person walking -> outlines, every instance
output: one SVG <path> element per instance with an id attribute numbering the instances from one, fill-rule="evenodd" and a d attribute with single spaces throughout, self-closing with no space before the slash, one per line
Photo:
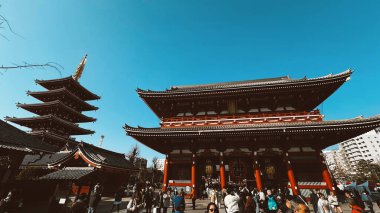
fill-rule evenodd
<path id="1" fill-rule="evenodd" d="M 146 213 L 151 213 L 152 208 L 153 196 L 153 188 L 151 187 L 147 188 L 146 189 L 144 195 L 144 201 L 145 205 Z"/>
<path id="2" fill-rule="evenodd" d="M 192 190 L 190 196 L 190 197 L 192 201 L 192 207 L 194 211 L 195 209 L 195 203 L 197 198 L 197 194 L 194 187 L 193 189 L 192 187 Z"/>
<path id="3" fill-rule="evenodd" d="M 235 213 L 239 212 L 239 208 L 238 204 L 240 200 L 239 194 L 238 196 L 231 188 L 228 188 L 226 193 L 227 193 L 226 197 L 224 198 L 224 202 L 226 213 Z"/>
<path id="4" fill-rule="evenodd" d="M 347 200 L 348 204 L 351 209 L 351 213 L 361 213 L 365 212 L 363 208 L 360 206 L 358 204 L 355 200 L 354 198 L 350 197 L 351 198 L 347 198 Z"/>
<path id="5" fill-rule="evenodd" d="M 312 204 L 314 212 L 317 213 L 318 211 L 318 202 L 319 198 L 317 194 L 316 194 L 314 190 L 312 190 L 310 194 L 310 203 Z"/>
<path id="6" fill-rule="evenodd" d="M 222 197 L 222 193 L 219 187 L 215 189 L 217 190 L 215 191 L 216 195 L 216 204 L 218 207 L 219 210 L 221 207 Z"/>
<path id="7" fill-rule="evenodd" d="M 163 202 L 163 213 L 167 213 L 167 210 L 170 206 L 171 202 L 170 191 L 167 191 L 163 192 L 162 198 Z"/>
<path id="8" fill-rule="evenodd" d="M 330 213 L 330 210 L 329 203 L 326 198 L 324 194 L 320 193 L 317 195 L 319 196 L 318 205 L 318 213 Z"/>
<path id="9" fill-rule="evenodd" d="M 15 194 L 13 190 L 9 191 L 6 197 L 0 200 L 0 212 L 10 212 L 14 211 L 14 200 Z"/>
<path id="10" fill-rule="evenodd" d="M 87 206 L 85 201 L 86 197 L 86 194 L 81 194 L 78 198 L 72 205 L 70 209 L 70 212 L 73 213 L 86 213 L 87 209 Z"/>
<path id="11" fill-rule="evenodd" d="M 276 213 L 278 209 L 278 202 L 277 204 L 276 199 L 274 195 L 272 194 L 272 190 L 267 190 L 267 194 L 265 204 L 266 208 L 269 213 Z"/>
<path id="12" fill-rule="evenodd" d="M 373 205 L 373 201 L 371 197 L 368 195 L 366 191 L 363 191 L 361 197 L 362 200 L 365 204 L 370 210 L 371 213 L 374 213 Z"/>
<path id="13" fill-rule="evenodd" d="M 265 206 L 265 202 L 266 198 L 264 193 L 262 190 L 258 192 L 258 200 L 259 212 L 264 212 Z"/>
<path id="14" fill-rule="evenodd" d="M 94 187 L 92 191 L 91 191 L 89 203 L 88 213 L 95 213 L 97 206 L 101 199 L 102 187 L 100 183 L 97 183 Z"/>
<path id="15" fill-rule="evenodd" d="M 252 196 L 250 193 L 247 193 L 245 198 L 244 207 L 244 211 L 242 212 L 247 213 L 255 213 L 256 211 L 256 206 Z"/>
<path id="16" fill-rule="evenodd" d="M 339 204 L 337 196 L 335 195 L 333 191 L 331 191 L 329 196 L 328 197 L 328 201 L 331 209 L 333 209 L 335 213 L 343 213 L 342 209 Z"/>
<path id="17" fill-rule="evenodd" d="M 127 211 L 133 213 L 142 213 L 144 208 L 144 205 L 141 192 L 136 190 L 132 197 L 127 206 Z"/>
<path id="18" fill-rule="evenodd" d="M 161 209 L 163 206 L 163 193 L 161 189 L 158 194 L 155 196 L 154 197 L 153 201 L 154 205 L 153 203 L 155 209 L 157 210 L 154 212 L 154 211 L 153 209 L 153 213 L 159 213 L 161 213 Z"/>
<path id="19" fill-rule="evenodd" d="M 174 197 L 173 202 L 173 208 L 175 213 L 184 213 L 185 209 L 185 205 L 184 192 L 182 189 L 181 191 L 178 195 Z"/>
<path id="20" fill-rule="evenodd" d="M 117 212 L 119 212 L 121 203 L 122 203 L 122 198 L 124 197 L 125 191 L 124 187 L 120 187 L 119 191 L 118 189 L 114 196 L 114 202 L 110 211 L 111 213 L 116 205 L 117 208 Z"/>

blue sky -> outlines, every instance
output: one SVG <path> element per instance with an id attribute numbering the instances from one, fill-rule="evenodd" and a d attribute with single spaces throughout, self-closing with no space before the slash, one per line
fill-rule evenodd
<path id="1" fill-rule="evenodd" d="M 190 1 L 166 0 L 142 0 L 84 1 L 72 0 L 60 1 L 38 0 L 2 0 L 0 14 L 8 19 L 14 31 L 21 36 L 10 33 L 8 29 L 0 29 L 9 40 L 0 38 L 0 65 L 22 64 L 23 62 L 36 63 L 56 62 L 63 66 L 62 77 L 71 76 L 84 54 L 88 52 L 88 61 L 80 83 L 103 98 L 93 102 L 100 110 L 86 114 L 98 118 L 97 123 L 90 123 L 81 126 L 97 131 L 93 136 L 76 137 L 97 145 L 101 134 L 105 135 L 104 148 L 123 153 L 129 151 L 136 141 L 126 135 L 122 128 L 125 123 L 149 127 L 158 126 L 159 120 L 136 94 L 135 88 L 162 90 L 171 86 L 255 79 L 288 75 L 293 78 L 316 77 L 339 72 L 351 68 L 355 71 L 351 79 L 319 107 L 325 115 L 327 120 L 352 118 L 361 115 L 366 117 L 380 114 L 380 96 L 379 92 L 380 66 L 380 2 L 376 1 L 293 1 L 278 0 L 250 1 L 194 0 Z M 38 91 L 44 89 L 34 83 L 35 79 L 61 78 L 60 74 L 53 70 L 28 69 L 7 71 L 0 76 L 0 118 L 7 116 L 32 116 L 29 112 L 16 108 L 15 102 L 34 103 L 38 101 L 24 94 L 26 90 Z M 154 156 L 163 156 L 139 143 L 141 155 L 149 160 Z"/>

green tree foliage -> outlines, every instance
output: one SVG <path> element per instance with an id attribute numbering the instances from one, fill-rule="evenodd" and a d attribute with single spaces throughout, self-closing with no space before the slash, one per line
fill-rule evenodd
<path id="1" fill-rule="evenodd" d="M 367 181 L 377 182 L 379 181 L 380 173 L 380 165 L 370 162 L 372 161 L 361 160 L 357 162 L 356 167 L 356 173 L 354 178 L 358 181 Z"/>
<path id="2" fill-rule="evenodd" d="M 339 182 L 343 183 L 347 181 L 353 181 L 354 179 L 354 178 L 353 174 L 349 172 L 340 166 L 340 165 L 336 165 L 334 169 L 332 170 L 331 171 L 335 179 Z"/>

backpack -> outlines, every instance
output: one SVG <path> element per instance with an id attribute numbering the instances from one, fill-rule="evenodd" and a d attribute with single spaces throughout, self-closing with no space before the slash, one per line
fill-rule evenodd
<path id="1" fill-rule="evenodd" d="M 185 209 L 185 201 L 183 196 L 176 196 L 173 201 L 174 209 L 176 211 L 183 212 Z"/>
<path id="2" fill-rule="evenodd" d="M 268 209 L 271 210 L 277 210 L 277 204 L 273 197 L 274 196 L 268 196 Z"/>

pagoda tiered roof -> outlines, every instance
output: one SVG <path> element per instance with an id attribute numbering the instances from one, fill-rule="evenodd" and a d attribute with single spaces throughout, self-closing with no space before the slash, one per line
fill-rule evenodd
<path id="1" fill-rule="evenodd" d="M 65 134 L 76 135 L 81 135 L 92 134 L 95 132 L 90 130 L 89 130 L 79 127 L 79 125 L 75 124 L 72 123 L 57 117 L 58 116 L 50 115 L 42 115 L 44 116 L 39 116 L 23 118 L 16 118 L 6 117 L 6 120 L 32 129 L 32 131 L 49 129 L 57 133 L 62 131 L 62 128 Z"/>
<path id="2" fill-rule="evenodd" d="M 58 79 L 44 80 L 36 80 L 35 82 L 40 85 L 49 90 L 53 90 L 65 87 L 66 88 L 71 92 L 73 93 L 81 99 L 84 100 L 97 100 L 101 97 L 91 92 L 81 85 L 78 81 L 74 80 L 72 76 L 68 76 L 68 77 Z"/>
<path id="3" fill-rule="evenodd" d="M 143 90 L 138 88 L 137 92 L 140 96 L 154 112 L 160 118 L 165 118 L 179 116 L 194 116 L 197 114 L 205 114 L 209 113 L 216 114 L 255 113 L 285 111 L 308 111 L 313 110 L 349 79 L 353 71 L 347 70 L 338 74 L 332 74 L 315 78 L 310 78 L 292 79 L 289 77 L 283 77 L 244 81 L 188 86 L 173 86 L 169 89 L 162 91 Z M 238 107 L 237 112 L 225 112 L 229 101 L 234 100 Z"/>
<path id="4" fill-rule="evenodd" d="M 41 91 L 35 92 L 27 91 L 27 94 L 41 101 L 45 102 L 49 102 L 57 100 L 59 100 L 62 102 L 76 110 L 81 111 L 88 111 L 97 110 L 98 108 L 88 103 L 81 99 L 71 92 L 66 88 L 58 88 L 60 89 L 56 89 L 47 91 Z"/>
<path id="5" fill-rule="evenodd" d="M 53 145 L 59 150 L 65 147 L 66 145 L 73 146 L 77 144 L 71 135 L 83 135 L 92 134 L 95 132 L 81 127 L 76 123 L 94 122 L 96 119 L 82 114 L 83 111 L 89 111 L 99 109 L 85 101 L 101 99 L 99 96 L 91 92 L 81 85 L 78 81 L 83 72 L 87 58 L 87 53 L 80 63 L 73 76 L 58 79 L 44 80 L 35 80 L 36 83 L 47 89 L 47 91 L 35 92 L 27 91 L 27 94 L 43 102 L 44 103 L 28 104 L 24 104 L 18 103 L 17 106 L 40 116 L 22 118 L 6 117 L 6 120 L 32 129 L 30 133 Z"/>
<path id="6" fill-rule="evenodd" d="M 40 115 L 46 115 L 50 114 L 54 115 L 63 119 L 70 120 L 70 121 L 75 123 L 92 122 L 96 121 L 96 119 L 85 115 L 66 105 L 59 100 L 48 102 L 43 103 L 31 104 L 17 104 L 17 106 L 35 114 Z"/>
<path id="7" fill-rule="evenodd" d="M 159 152 L 164 153 L 169 149 L 184 149 L 194 147 L 202 148 L 213 147 L 244 147 L 249 148 L 255 146 L 270 146 L 275 144 L 286 145 L 301 143 L 305 145 L 309 143 L 312 146 L 318 146 L 323 148 L 362 134 L 380 126 L 380 115 L 368 118 L 364 118 L 360 117 L 346 120 L 338 120 L 311 122 L 277 123 L 253 124 L 227 125 L 203 126 L 194 126 L 182 128 L 145 128 L 139 127 L 135 128 L 125 124 L 125 130 L 128 135 L 133 137 L 145 145 Z"/>

